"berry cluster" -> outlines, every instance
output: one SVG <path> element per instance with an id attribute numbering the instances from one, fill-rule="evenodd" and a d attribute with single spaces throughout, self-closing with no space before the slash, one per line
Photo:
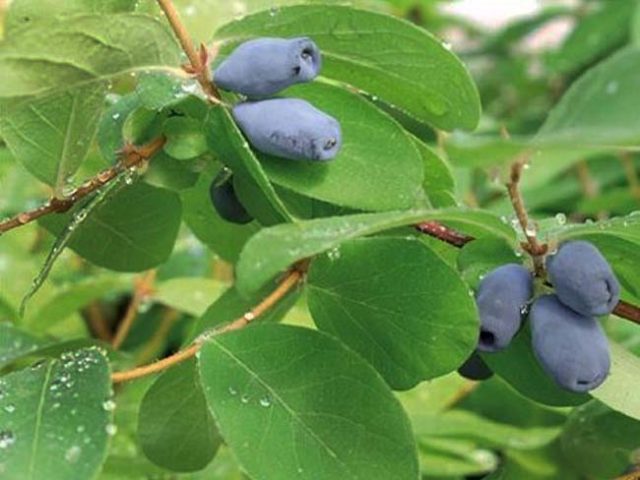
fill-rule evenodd
<path id="1" fill-rule="evenodd" d="M 233 106 L 232 113 L 235 121 L 253 147 L 260 152 L 292 160 L 328 161 L 336 156 L 341 146 L 341 129 L 338 121 L 304 100 L 293 98 L 267 98 L 292 85 L 311 81 L 320 73 L 321 57 L 318 47 L 311 39 L 303 37 L 290 39 L 274 38 L 261 38 L 245 42 L 236 48 L 213 72 L 213 80 L 218 87 L 246 96 L 247 100 Z M 211 188 L 211 198 L 214 206 L 223 219 L 236 223 L 245 223 L 252 220 L 235 195 L 232 176 L 226 173 L 214 180 Z"/>
<path id="2" fill-rule="evenodd" d="M 533 351 L 542 368 L 563 388 L 576 392 L 585 392 L 597 388 L 607 377 L 610 367 L 609 349 L 606 337 L 595 317 L 611 313 L 619 300 L 620 286 L 608 262 L 591 243 L 583 241 L 571 241 L 561 245 L 557 253 L 548 257 L 546 263 L 549 278 L 555 289 L 555 294 L 542 295 L 532 301 L 529 316 L 531 327 Z M 495 269 L 482 279 L 475 296 L 480 316 L 481 326 L 477 349 L 482 352 L 497 352 L 507 347 L 520 328 L 529 303 L 534 295 L 533 277 L 527 269 L 518 264 L 508 264 Z M 487 376 L 487 367 L 478 362 L 480 357 L 473 357 L 458 371 L 475 379 Z"/>

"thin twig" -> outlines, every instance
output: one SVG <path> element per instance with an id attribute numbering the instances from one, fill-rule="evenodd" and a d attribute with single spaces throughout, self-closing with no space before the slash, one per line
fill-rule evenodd
<path id="1" fill-rule="evenodd" d="M 62 198 L 52 198 L 45 204 L 35 209 L 23 212 L 1 222 L 0 223 L 0 234 L 32 222 L 46 215 L 53 213 L 64 213 L 80 200 L 86 197 L 114 179 L 128 168 L 134 168 L 148 160 L 155 154 L 162 149 L 166 141 L 166 137 L 162 136 L 142 146 L 125 146 L 122 151 L 120 161 L 114 166 L 104 170 L 85 182 L 66 196 Z"/>
<path id="2" fill-rule="evenodd" d="M 271 308 L 299 283 L 305 273 L 299 269 L 295 269 L 290 271 L 274 291 L 250 311 L 231 323 L 219 328 L 215 328 L 202 334 L 190 345 L 186 348 L 170 356 L 153 363 L 126 371 L 112 373 L 112 379 L 113 383 L 119 383 L 139 378 L 165 370 L 170 367 L 195 356 L 200 349 L 204 342 L 212 337 L 245 327 L 254 320 L 258 318 Z"/>
<path id="3" fill-rule="evenodd" d="M 576 170 L 578 177 L 579 182 L 583 193 L 586 198 L 593 198 L 598 195 L 599 186 L 594 180 L 591 175 L 587 162 L 584 160 L 580 160 L 576 165 Z"/>
<path id="4" fill-rule="evenodd" d="M 151 270 L 135 280 L 135 285 L 133 295 L 122 320 L 119 324 L 117 331 L 113 339 L 112 344 L 114 349 L 118 350 L 126 338 L 137 316 L 140 306 L 153 291 L 153 285 L 156 275 L 156 270 Z"/>
<path id="5" fill-rule="evenodd" d="M 92 301 L 84 310 L 86 319 L 91 331 L 95 337 L 106 342 L 112 342 L 112 335 L 107 324 L 106 318 L 104 316 L 98 301 Z"/>
<path id="6" fill-rule="evenodd" d="M 427 221 L 415 225 L 415 228 L 421 232 L 445 242 L 453 246 L 460 248 L 474 240 L 474 238 L 458 231 L 445 226 L 437 221 Z"/>
<path id="7" fill-rule="evenodd" d="M 634 161 L 633 156 L 628 152 L 621 152 L 619 157 L 625 171 L 625 174 L 633 197 L 640 200 L 640 182 Z"/>
<path id="8" fill-rule="evenodd" d="M 538 242 L 535 227 L 530 221 L 519 186 L 523 170 L 529 159 L 530 154 L 527 152 L 522 155 L 512 164 L 510 174 L 509 180 L 506 185 L 509 196 L 513 207 L 522 230 L 528 242 L 522 246 L 532 257 L 536 276 L 541 277 L 544 275 L 544 267 L 543 256 L 547 250 L 547 246 Z"/>
<path id="9" fill-rule="evenodd" d="M 450 409 L 458 404 L 476 390 L 479 386 L 481 382 L 470 380 L 468 380 L 456 391 L 454 395 L 446 404 L 444 408 L 446 409 Z"/>
<path id="10" fill-rule="evenodd" d="M 220 95 L 216 87 L 211 80 L 211 77 L 208 66 L 207 50 L 202 44 L 198 53 L 195 48 L 191 38 L 189 34 L 181 20 L 177 11 L 171 0 L 157 0 L 160 7 L 165 14 L 171 27 L 179 41 L 191 64 L 187 71 L 194 73 L 204 92 L 215 101 L 220 99 Z"/>

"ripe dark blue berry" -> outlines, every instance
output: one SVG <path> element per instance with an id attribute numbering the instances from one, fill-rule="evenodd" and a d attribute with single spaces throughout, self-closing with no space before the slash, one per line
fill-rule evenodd
<path id="1" fill-rule="evenodd" d="M 259 98 L 271 96 L 294 84 L 311 81 L 318 75 L 321 67 L 321 56 L 318 48 L 312 40 L 305 37 L 288 39 L 278 38 L 261 38 L 245 42 L 236 48 L 213 72 L 213 78 L 216 85 L 223 89 L 239 93 L 254 98 Z"/>
<path id="2" fill-rule="evenodd" d="M 340 124 L 337 120 L 314 107 L 304 100 L 292 98 L 277 98 L 261 101 L 240 103 L 233 108 L 233 115 L 238 125 L 254 148 L 261 152 L 293 160 L 306 160 L 325 161 L 335 158 L 342 144 Z"/>
<path id="3" fill-rule="evenodd" d="M 605 315 L 611 313 L 619 301 L 620 285 L 607 261 L 593 244 L 585 241 L 571 241 L 561 245 L 557 253 L 547 258 L 546 264 L 550 280 L 560 301 L 577 312 L 587 316 Z"/>
<path id="4" fill-rule="evenodd" d="M 210 187 L 210 195 L 211 201 L 215 209 L 221 218 L 230 222 L 240 224 L 250 223 L 253 219 L 238 199 L 234 189 L 232 176 L 228 176 L 225 172 L 221 172 L 212 183 Z"/>
<path id="5" fill-rule="evenodd" d="M 476 381 L 485 380 L 493 376 L 494 372 L 488 367 L 478 353 L 474 352 L 465 362 L 463 365 L 458 368 L 458 373 L 465 378 Z"/>
<path id="6" fill-rule="evenodd" d="M 476 295 L 476 302 L 480 317 L 480 335 L 478 345 L 478 349 L 485 352 L 496 352 L 507 347 L 520 328 L 522 321 L 522 310 L 533 294 L 533 279 L 531 273 L 521 265 L 515 264 L 507 264 L 495 269 L 481 280 Z"/>
<path id="7" fill-rule="evenodd" d="M 543 369 L 562 387 L 573 392 L 586 392 L 597 388 L 607 377 L 610 367 L 609 346 L 605 335 L 600 325 L 593 317 L 581 315 L 563 304 L 556 295 L 544 295 L 534 302 L 529 316 L 531 325 L 533 351 Z"/>

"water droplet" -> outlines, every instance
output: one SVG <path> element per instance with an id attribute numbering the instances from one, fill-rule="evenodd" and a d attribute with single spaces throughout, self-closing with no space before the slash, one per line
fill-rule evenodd
<path id="1" fill-rule="evenodd" d="M 194 5 L 190 5 L 186 7 L 184 11 L 186 16 L 193 16 L 196 14 L 197 10 L 195 6 Z"/>
<path id="2" fill-rule="evenodd" d="M 235 388 L 230 386 L 228 389 L 229 393 L 233 396 L 237 395 L 238 392 L 237 391 Z"/>
<path id="3" fill-rule="evenodd" d="M 269 10 L 269 14 L 272 18 L 273 17 L 278 14 L 278 8 L 276 7 L 271 7 Z"/>
<path id="4" fill-rule="evenodd" d="M 5 449 L 9 447 L 15 443 L 15 436 L 12 431 L 6 430 L 4 431 L 0 431 L 0 449 Z"/>
<path id="5" fill-rule="evenodd" d="M 14 412 L 16 408 L 15 409 L 15 405 L 11 404 L 9 404 L 4 407 L 5 412 L 10 413 L 10 414 Z"/>
<path id="6" fill-rule="evenodd" d="M 263 396 L 265 397 L 260 398 L 259 402 L 261 406 L 265 407 L 270 407 L 272 402 L 270 396 L 268 395 Z"/>
<path id="7" fill-rule="evenodd" d="M 80 425 L 76 428 L 76 432 L 79 433 L 83 433 L 85 430 L 85 426 L 81 425 Z"/>
<path id="8" fill-rule="evenodd" d="M 242 403 L 247 404 L 249 401 L 249 396 L 247 394 L 243 394 L 245 395 L 242 395 L 241 399 L 240 399 Z"/>
<path id="9" fill-rule="evenodd" d="M 530 237 L 532 237 L 536 235 L 537 234 L 537 230 L 535 226 L 533 225 L 527 225 L 526 229 L 525 230 L 525 234 Z"/>
<path id="10" fill-rule="evenodd" d="M 65 460 L 70 463 L 74 463 L 77 462 L 81 454 L 81 447 L 75 445 L 71 447 L 65 452 Z"/>
<path id="11" fill-rule="evenodd" d="M 104 402 L 103 402 L 102 406 L 105 411 L 111 411 L 115 410 L 116 406 L 116 403 L 112 400 L 108 400 Z"/>
<path id="12" fill-rule="evenodd" d="M 616 94 L 619 88 L 619 84 L 617 81 L 613 80 L 609 82 L 608 82 L 606 86 L 606 92 L 608 95 L 612 95 Z"/>
<path id="13" fill-rule="evenodd" d="M 555 216 L 556 222 L 560 225 L 565 225 L 567 220 L 567 218 L 565 214 L 563 213 L 559 213 Z"/>
<path id="14" fill-rule="evenodd" d="M 116 113 L 113 114 L 112 117 L 113 120 L 118 120 L 120 118 L 121 114 L 116 112 Z"/>
<path id="15" fill-rule="evenodd" d="M 117 432 L 117 426 L 114 424 L 107 424 L 105 428 L 106 433 L 110 436 L 114 436 Z"/>
<path id="16" fill-rule="evenodd" d="M 452 44 L 448 42 L 444 41 L 446 42 L 442 42 L 442 46 L 447 50 L 451 50 L 452 48 Z"/>
<path id="17" fill-rule="evenodd" d="M 249 322 L 255 319 L 255 314 L 252 312 L 248 312 L 244 314 L 243 317 L 247 322 Z"/>
<path id="18" fill-rule="evenodd" d="M 327 257 L 328 255 L 329 260 L 334 261 L 340 259 L 341 254 L 340 249 L 336 247 L 336 248 L 333 249 L 327 252 Z"/>

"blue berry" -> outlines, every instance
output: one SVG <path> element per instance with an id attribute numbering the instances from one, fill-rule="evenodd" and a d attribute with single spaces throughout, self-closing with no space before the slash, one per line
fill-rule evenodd
<path id="1" fill-rule="evenodd" d="M 603 331 L 595 318 L 578 313 L 564 305 L 556 295 L 544 295 L 534 302 L 529 316 L 531 325 L 533 351 L 543 369 L 563 388 L 575 392 L 586 392 L 597 388 L 607 377 L 610 367 L 609 345 Z"/>
<path id="2" fill-rule="evenodd" d="M 478 349 L 484 352 L 495 352 L 506 348 L 519 330 L 522 322 L 522 311 L 533 294 L 533 281 L 531 273 L 521 265 L 515 264 L 507 264 L 493 270 L 480 282 L 476 296 L 476 302 L 480 317 L 481 328 Z"/>
<path id="3" fill-rule="evenodd" d="M 458 368 L 458 373 L 465 378 L 476 381 L 485 380 L 492 377 L 494 373 L 485 363 L 478 353 L 474 352 L 465 362 L 465 363 Z"/>
<path id="4" fill-rule="evenodd" d="M 325 161 L 335 158 L 342 144 L 340 124 L 337 120 L 314 107 L 304 100 L 291 98 L 277 98 L 261 101 L 240 103 L 233 108 L 233 115 L 238 125 L 254 148 L 260 152 L 294 160 L 306 160 Z"/>
<path id="5" fill-rule="evenodd" d="M 233 176 L 228 176 L 227 172 L 221 172 L 212 183 L 210 187 L 210 195 L 211 201 L 215 209 L 222 219 L 233 223 L 242 224 L 250 223 L 253 219 L 238 199 L 233 186 Z"/>
<path id="6" fill-rule="evenodd" d="M 218 87 L 254 98 L 259 98 L 271 96 L 294 84 L 311 81 L 318 75 L 321 67 L 321 57 L 318 47 L 311 39 L 304 37 L 290 39 L 276 38 L 261 38 L 245 42 L 236 48 L 213 72 L 213 80 Z"/>
<path id="7" fill-rule="evenodd" d="M 593 244 L 585 241 L 571 241 L 561 245 L 557 253 L 547 258 L 546 264 L 550 280 L 560 301 L 582 315 L 588 316 L 605 315 L 611 313 L 619 301 L 620 291 L 620 285 L 607 261 Z"/>

